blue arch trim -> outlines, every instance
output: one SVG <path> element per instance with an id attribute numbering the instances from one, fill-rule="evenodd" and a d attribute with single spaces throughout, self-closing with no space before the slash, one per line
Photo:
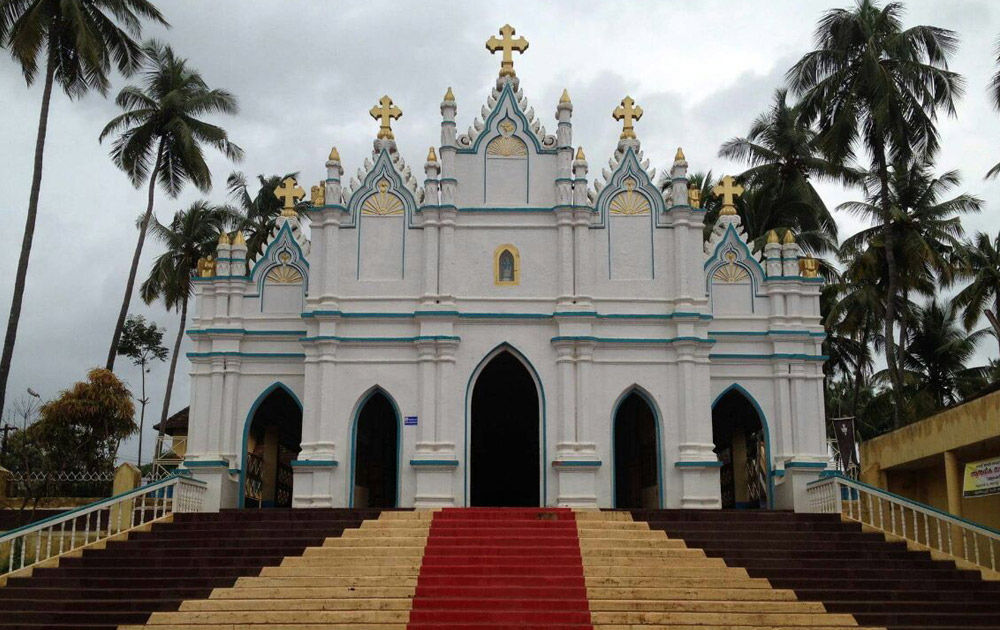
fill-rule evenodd
<path id="1" fill-rule="evenodd" d="M 752 394 L 738 383 L 733 383 L 722 391 L 713 401 L 711 406 L 713 410 L 721 399 L 731 391 L 735 391 L 739 393 L 752 405 L 756 412 L 761 423 L 765 438 L 765 450 L 768 490 L 767 505 L 768 509 L 773 509 L 774 499 L 774 479 L 775 475 L 771 452 L 771 433 L 767 419 L 761 407 Z"/>
<path id="2" fill-rule="evenodd" d="M 661 423 L 662 424 L 660 411 L 651 394 L 646 390 L 637 384 L 633 384 L 622 393 L 615 402 L 612 408 L 611 423 L 611 456 L 612 462 L 611 473 L 612 506 L 618 510 L 616 477 L 617 471 L 616 443 L 615 438 L 619 407 L 632 394 L 638 395 L 649 407 L 653 414 L 656 434 L 656 461 L 659 509 L 665 509 L 665 485 L 663 475 L 663 451 Z"/>
<path id="3" fill-rule="evenodd" d="M 402 450 L 401 417 L 399 408 L 395 400 L 385 389 L 378 385 L 374 385 L 363 394 L 356 405 L 352 415 L 351 430 L 351 441 L 350 470 L 348 492 L 348 507 L 354 508 L 354 492 L 357 464 L 357 454 L 356 449 L 358 422 L 361 414 L 367 404 L 376 394 L 380 394 L 388 400 L 393 410 L 396 427 L 396 443 L 397 447 L 396 460 L 396 482 L 395 507 L 399 507 L 401 480 L 401 454 Z"/>
<path id="4" fill-rule="evenodd" d="M 541 424 L 539 474 L 541 475 L 542 488 L 541 499 L 542 506 L 548 506 L 547 481 L 547 468 L 544 464 L 547 460 L 547 418 L 546 401 L 543 384 L 539 374 L 531 361 L 515 347 L 507 342 L 502 342 L 486 353 L 470 374 L 466 388 L 464 419 L 464 447 L 463 460 L 464 464 L 463 485 L 463 506 L 469 507 L 469 483 L 471 464 L 469 460 L 471 399 L 472 394 L 476 380 L 484 367 L 497 356 L 503 352 L 508 352 L 525 366 L 535 381 L 538 397 Z"/>
<path id="5" fill-rule="evenodd" d="M 524 134 L 530 138 L 534 146 L 536 153 L 548 153 L 553 154 L 557 153 L 557 148 L 546 149 L 541 146 L 540 141 L 536 134 L 530 130 L 530 123 L 518 104 L 510 84 L 505 84 L 496 104 L 484 122 L 484 127 L 470 148 L 457 148 L 456 153 L 476 153 L 488 134 L 491 140 L 496 135 L 491 135 L 487 132 L 492 131 L 497 118 L 503 110 L 503 102 L 509 98 L 511 105 L 511 109 L 521 122 L 520 129 L 525 130 Z"/>
<path id="6" fill-rule="evenodd" d="M 299 408 L 301 414 L 303 406 L 300 400 L 291 388 L 279 381 L 277 381 L 269 386 L 260 394 L 251 406 L 244 422 L 240 460 L 239 483 L 239 499 L 238 504 L 239 508 L 245 508 L 245 483 L 247 448 L 247 444 L 249 432 L 254 417 L 259 407 L 268 396 L 278 389 L 282 389 L 289 394 Z"/>

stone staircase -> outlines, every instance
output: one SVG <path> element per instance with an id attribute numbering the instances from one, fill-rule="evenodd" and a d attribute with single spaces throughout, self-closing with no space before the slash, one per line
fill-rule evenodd
<path id="1" fill-rule="evenodd" d="M 92 628 L 208 630 L 433 630 L 510 629 L 709 630 L 915 628 L 1000 630 L 1000 582 L 984 582 L 975 574 L 913 552 L 830 516 L 771 512 L 669 511 L 643 512 L 476 508 L 430 511 L 271 510 L 176 515 L 176 521 L 62 562 L 58 568 L 37 570 L 31 578 L 16 578 L 0 590 L 0 630 Z"/>

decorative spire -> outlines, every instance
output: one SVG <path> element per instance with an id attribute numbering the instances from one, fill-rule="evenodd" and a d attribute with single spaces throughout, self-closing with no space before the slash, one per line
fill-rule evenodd
<path id="1" fill-rule="evenodd" d="M 564 89 L 559 101 L 561 103 L 571 103 L 571 100 L 567 89 Z"/>
<path id="2" fill-rule="evenodd" d="M 777 235 L 776 231 L 772 229 L 769 232 L 767 238 L 767 244 L 779 244 L 779 238 Z"/>
<path id="3" fill-rule="evenodd" d="M 391 129 L 391 120 L 398 119 L 401 117 L 403 112 L 393 104 L 392 100 L 388 95 L 384 95 L 379 101 L 378 105 L 372 108 L 369 113 L 375 119 L 379 121 L 380 127 L 377 137 L 379 139 L 394 140 L 394 135 Z"/>
<path id="4" fill-rule="evenodd" d="M 430 146 L 426 161 L 429 162 L 437 162 L 437 158 L 435 150 L 433 146 Z"/>
<path id="5" fill-rule="evenodd" d="M 685 156 L 681 147 L 678 147 L 674 160 L 675 162 L 686 161 L 686 160 Z"/>
<path id="6" fill-rule="evenodd" d="M 452 87 L 449 86 L 443 98 L 444 101 L 455 101 L 455 97 L 452 90 Z"/>
<path id="7" fill-rule="evenodd" d="M 236 247 L 245 247 L 246 245 L 245 239 L 242 230 L 237 230 L 232 240 L 232 245 Z"/>
<path id="8" fill-rule="evenodd" d="M 784 235 L 783 241 L 782 241 L 784 245 L 790 245 L 795 244 L 796 241 L 793 233 L 791 229 L 787 229 Z"/>
<path id="9" fill-rule="evenodd" d="M 512 53 L 516 51 L 522 54 L 528 49 L 529 43 L 523 36 L 514 40 L 513 35 L 517 32 L 510 24 L 506 24 L 499 29 L 501 37 L 499 40 L 496 36 L 491 36 L 486 42 L 486 47 L 492 54 L 502 50 L 501 67 L 499 77 L 516 77 L 513 67 L 513 60 Z"/>
<path id="10" fill-rule="evenodd" d="M 736 215 L 735 198 L 741 195 L 744 191 L 743 187 L 735 182 L 733 177 L 726 175 L 720 181 L 712 190 L 713 194 L 722 197 L 723 205 L 719 215 Z"/>
<path id="11" fill-rule="evenodd" d="M 585 156 L 584 151 L 582 146 L 579 146 L 576 154 L 576 158 L 574 159 L 582 161 L 586 159 Z"/>
<path id="12" fill-rule="evenodd" d="M 295 202 L 305 196 L 305 192 L 298 185 L 294 177 L 288 177 L 283 181 L 282 185 L 276 188 L 274 193 L 277 198 L 283 202 L 283 207 L 281 215 L 285 217 L 293 217 L 297 216 L 295 209 Z"/>
<path id="13" fill-rule="evenodd" d="M 620 139 L 635 139 L 634 122 L 640 120 L 643 114 L 642 108 L 636 105 L 633 99 L 627 95 L 621 102 L 620 106 L 613 111 L 613 119 L 623 121 L 623 130 Z"/>
<path id="14" fill-rule="evenodd" d="M 339 162 L 341 158 L 338 151 L 336 147 L 332 147 L 328 157 L 328 161 L 335 161 Z"/>
<path id="15" fill-rule="evenodd" d="M 225 247 L 229 247 L 230 243 L 229 237 L 225 231 L 221 231 L 219 235 L 218 246 Z"/>

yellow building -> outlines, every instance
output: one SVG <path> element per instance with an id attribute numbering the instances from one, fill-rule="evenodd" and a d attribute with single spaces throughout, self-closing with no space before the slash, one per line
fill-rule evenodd
<path id="1" fill-rule="evenodd" d="M 1000 530 L 1000 494 L 963 498 L 963 480 L 967 463 L 1000 457 L 1000 387 L 994 390 L 923 420 L 865 442 L 861 444 L 862 481 L 897 494 L 989 527 Z"/>

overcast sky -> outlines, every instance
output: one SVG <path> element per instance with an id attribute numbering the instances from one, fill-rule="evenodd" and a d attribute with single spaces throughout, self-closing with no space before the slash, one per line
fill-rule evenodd
<path id="1" fill-rule="evenodd" d="M 693 170 L 739 173 L 741 167 L 716 157 L 720 143 L 747 130 L 752 119 L 767 107 L 785 72 L 810 46 L 815 25 L 823 10 L 843 4 L 830 0 L 770 0 L 678 2 L 337 2 L 314 0 L 174 0 L 161 4 L 172 29 L 149 29 L 146 34 L 165 40 L 203 74 L 209 86 L 227 88 L 240 98 L 240 115 L 215 119 L 246 152 L 245 162 L 235 166 L 208 151 L 215 187 L 208 198 L 223 201 L 226 177 L 235 167 L 250 175 L 300 171 L 303 188 L 325 177 L 324 162 L 332 144 L 338 146 L 348 175 L 369 155 L 378 126 L 367 113 L 381 95 L 389 94 L 405 114 L 394 126 L 399 150 L 418 172 L 430 145 L 438 146 L 441 96 L 452 85 L 458 104 L 459 132 L 465 132 L 487 97 L 500 63 L 484 49 L 484 41 L 507 21 L 531 42 L 529 51 L 514 60 L 524 93 L 551 134 L 555 132 L 554 111 L 561 92 L 567 87 L 573 102 L 574 142 L 585 147 L 593 175 L 608 161 L 620 129 L 610 112 L 629 93 L 646 112 L 636 128 L 646 155 L 661 173 L 681 145 Z M 83 376 L 88 367 L 103 365 L 136 239 L 135 220 L 146 200 L 111 163 L 97 137 L 104 124 L 117 113 L 113 100 L 93 95 L 74 103 L 58 92 L 52 102 L 38 221 L 7 398 L 12 402 L 30 386 L 48 399 Z M 941 120 L 940 169 L 959 169 L 964 177 L 963 189 L 986 200 L 985 213 L 965 220 L 966 230 L 997 231 L 1000 183 L 981 179 L 990 166 L 1000 160 L 1000 115 L 990 109 L 985 89 L 994 66 L 994 40 L 1000 31 L 1000 2 L 909 0 L 906 21 L 957 30 L 962 43 L 951 67 L 965 76 L 969 84 L 955 119 Z M 6 321 L 25 218 L 41 88 L 26 88 L 19 67 L 0 51 L 0 190 L 0 321 Z M 164 363 L 150 373 L 145 459 L 150 457 L 167 371 Z M 167 327 L 166 341 L 171 346 L 180 316 L 135 300 L 132 309 Z M 156 214 L 163 220 L 201 196 L 191 188 L 174 201 L 158 191 Z M 188 361 L 180 360 L 171 411 L 187 406 L 189 394 Z M 828 206 L 859 196 L 857 192 L 821 186 Z M 139 275 L 145 277 L 160 246 L 148 241 Z M 118 370 L 138 392 L 139 372 L 120 359 Z M 853 217 L 837 215 L 843 238 L 861 226 Z M 135 461 L 135 440 L 123 447 L 122 456 Z M 980 353 L 981 361 L 996 354 L 992 341 Z M 112 95 L 127 82 L 116 76 Z"/>

